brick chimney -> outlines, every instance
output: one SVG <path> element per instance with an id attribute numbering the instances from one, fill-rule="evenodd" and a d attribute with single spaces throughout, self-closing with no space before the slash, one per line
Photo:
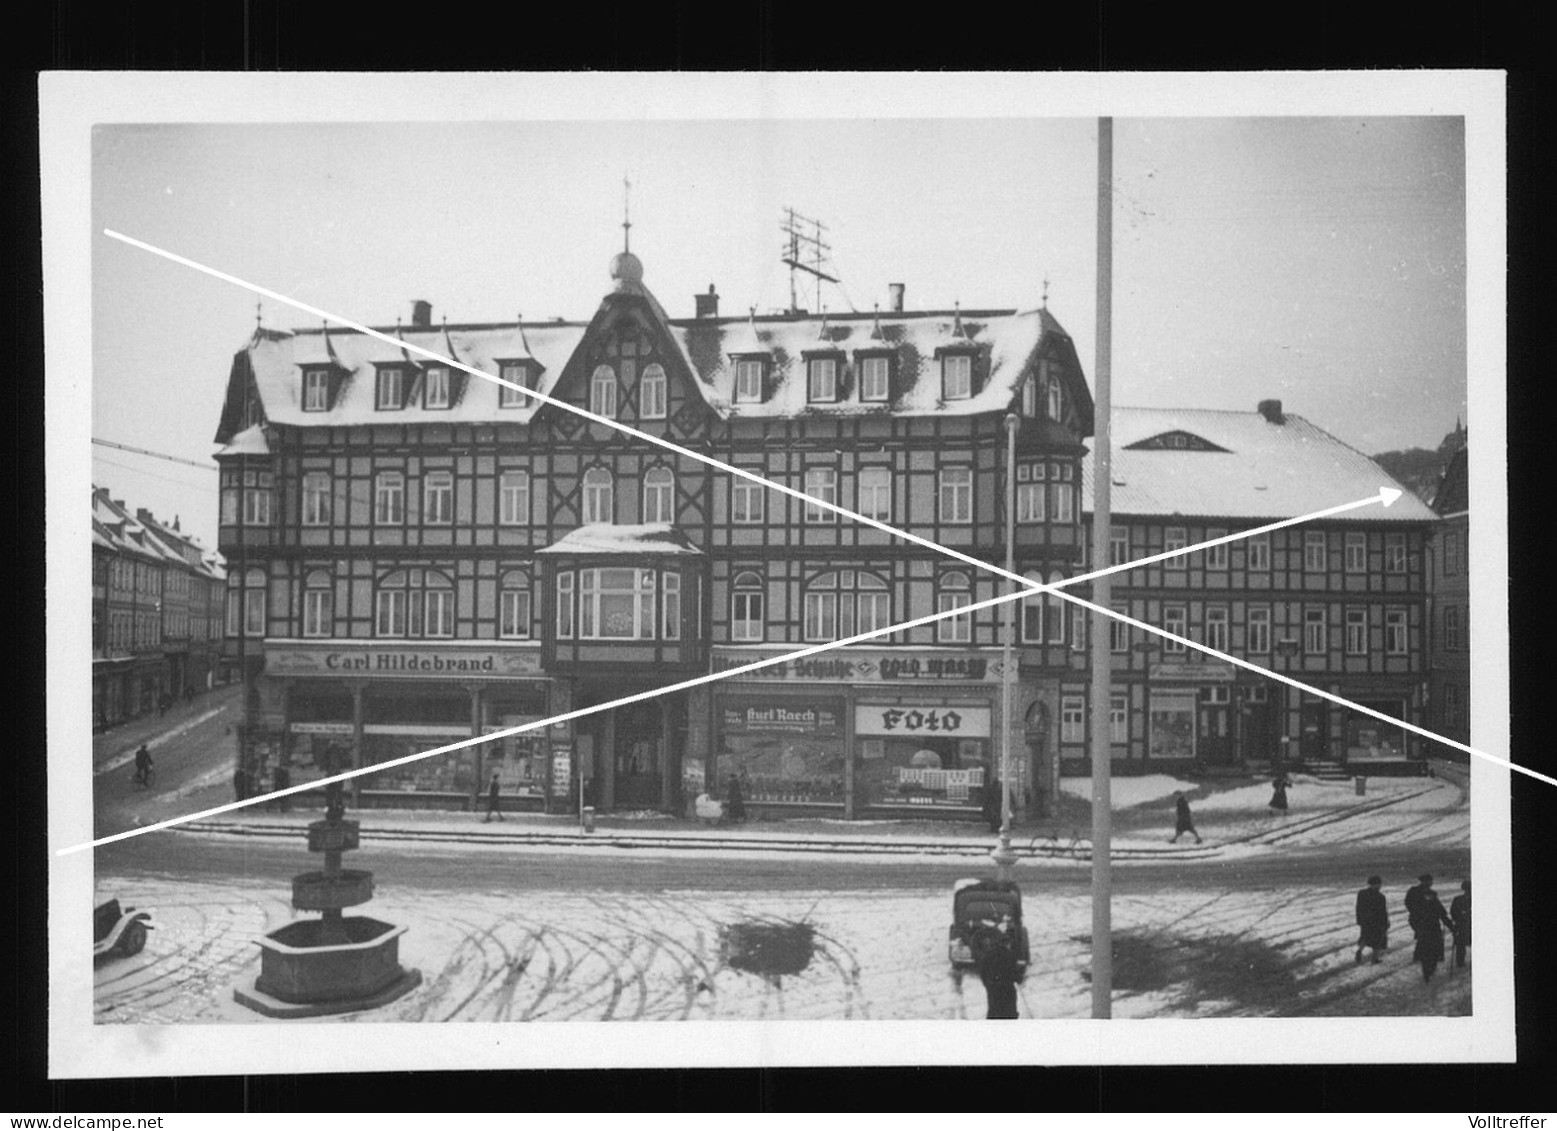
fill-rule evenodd
<path id="1" fill-rule="evenodd" d="M 1284 424 L 1285 419 L 1281 400 L 1276 399 L 1269 399 L 1258 402 L 1257 411 L 1271 424 L 1280 425 Z"/>
<path id="2" fill-rule="evenodd" d="M 428 300 L 412 300 L 412 312 L 411 323 L 413 328 L 422 329 L 430 329 L 432 324 L 432 305 Z"/>
<path id="3" fill-rule="evenodd" d="M 903 312 L 905 308 L 904 304 L 905 298 L 905 283 L 889 283 L 889 309 L 893 312 Z"/>
<path id="4" fill-rule="evenodd" d="M 137 518 L 143 523 L 148 524 L 155 522 L 153 514 L 146 508 L 142 507 L 137 507 Z"/>
<path id="5" fill-rule="evenodd" d="M 710 283 L 707 293 L 694 295 L 695 309 L 695 316 L 700 319 L 707 318 L 716 318 L 718 314 L 719 298 L 714 284 Z"/>

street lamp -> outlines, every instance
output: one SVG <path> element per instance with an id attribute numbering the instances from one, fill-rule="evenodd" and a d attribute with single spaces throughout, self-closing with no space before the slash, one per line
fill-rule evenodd
<path id="1" fill-rule="evenodd" d="M 1015 600 L 1006 600 L 1003 607 L 1002 675 L 1002 715 L 1000 764 L 1001 822 L 997 846 L 991 857 L 996 867 L 998 881 L 1009 881 L 1016 858 L 1011 846 L 1010 755 L 1012 732 L 1011 718 L 1014 698 L 1014 676 Z M 1007 437 L 1005 530 L 1007 594 L 1014 594 L 1015 479 L 1016 440 L 1020 419 L 1016 413 L 1008 413 L 1005 418 Z"/>
<path id="2" fill-rule="evenodd" d="M 1277 774 L 1284 773 L 1286 766 L 1290 760 L 1291 737 L 1287 732 L 1291 714 L 1290 705 L 1287 711 L 1283 711 L 1280 723 L 1281 733 L 1275 754 Z M 1299 640 L 1295 637 L 1288 637 L 1277 641 L 1275 648 L 1276 652 L 1285 662 L 1283 666 L 1284 670 L 1290 670 L 1291 661 L 1299 652 Z M 1287 687 L 1285 694 L 1289 704 L 1293 693 L 1291 689 Z"/>

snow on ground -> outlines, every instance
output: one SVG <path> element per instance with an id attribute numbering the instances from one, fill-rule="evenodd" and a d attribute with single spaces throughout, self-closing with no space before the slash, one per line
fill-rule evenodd
<path id="1" fill-rule="evenodd" d="M 1169 775 L 1151 773 L 1151 775 L 1111 777 L 1110 796 L 1115 810 L 1136 806 L 1171 797 L 1178 791 L 1192 793 L 1197 787 L 1195 783 L 1183 781 Z M 1088 777 L 1073 777 L 1061 779 L 1061 791 L 1091 804 L 1092 796 L 1092 779 Z"/>

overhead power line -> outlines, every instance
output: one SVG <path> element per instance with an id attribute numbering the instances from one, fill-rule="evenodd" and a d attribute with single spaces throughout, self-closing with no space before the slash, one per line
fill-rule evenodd
<path id="1" fill-rule="evenodd" d="M 219 470 L 215 464 L 202 462 L 115 442 L 93 437 L 91 442 L 97 445 L 126 451 L 178 463 L 185 464 L 205 470 Z"/>

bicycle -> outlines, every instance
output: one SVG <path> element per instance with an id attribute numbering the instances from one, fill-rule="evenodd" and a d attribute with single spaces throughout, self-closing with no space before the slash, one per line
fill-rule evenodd
<path id="1" fill-rule="evenodd" d="M 141 768 L 137 767 L 134 771 L 131 781 L 136 789 L 147 789 L 155 782 L 156 772 L 154 767 Z"/>

